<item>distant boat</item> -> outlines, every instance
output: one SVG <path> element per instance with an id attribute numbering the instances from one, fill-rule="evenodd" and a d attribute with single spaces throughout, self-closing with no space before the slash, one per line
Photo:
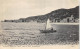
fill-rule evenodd
<path id="1" fill-rule="evenodd" d="M 56 32 L 56 29 L 53 29 L 53 26 L 52 28 L 49 18 L 46 23 L 45 30 L 40 30 L 41 33 L 51 33 Z"/>

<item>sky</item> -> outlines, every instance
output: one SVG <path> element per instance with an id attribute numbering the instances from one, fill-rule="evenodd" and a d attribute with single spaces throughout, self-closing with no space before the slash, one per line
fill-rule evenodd
<path id="1" fill-rule="evenodd" d="M 15 19 L 24 18 L 32 16 L 43 15 L 55 10 L 62 8 L 69 9 L 69 8 L 73 8 L 77 6 L 78 6 L 78 0 L 0 0 L 0 20 L 5 20 L 6 19 L 10 20 L 11 19 Z"/>

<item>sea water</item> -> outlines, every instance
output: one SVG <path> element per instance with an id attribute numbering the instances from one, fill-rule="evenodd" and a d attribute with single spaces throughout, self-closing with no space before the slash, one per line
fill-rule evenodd
<path id="1" fill-rule="evenodd" d="M 51 24 L 54 30 L 55 28 L 57 31 L 58 32 L 48 33 L 41 33 L 40 30 L 44 30 L 45 28 L 45 23 L 30 23 L 24 22 L 26 23 L 21 23 L 7 22 L 4 22 L 0 23 L 1 28 L 0 26 L 1 30 L 0 28 L 0 44 L 13 45 L 46 45 L 53 44 L 51 45 L 56 44 L 69 44 L 73 43 L 74 44 L 78 42 L 79 40 L 79 25 L 63 25 L 55 24 Z"/>

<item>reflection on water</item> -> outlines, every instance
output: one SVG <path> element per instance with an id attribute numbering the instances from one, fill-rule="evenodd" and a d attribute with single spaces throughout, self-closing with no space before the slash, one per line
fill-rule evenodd
<path id="1" fill-rule="evenodd" d="M 59 44 L 60 43 L 61 44 L 66 43 L 67 44 L 72 43 L 76 43 L 79 39 L 79 31 L 78 33 L 79 29 L 79 27 L 78 29 L 79 25 L 56 25 L 52 24 L 53 28 L 54 28 L 58 31 L 57 32 L 51 33 L 41 33 L 40 30 L 43 30 L 45 28 L 45 24 L 39 23 L 35 24 L 27 23 L 2 23 L 2 25 L 3 29 L 1 30 L 3 30 L 1 34 L 0 32 L 0 42 L 1 44 L 5 43 L 3 44 L 14 45 L 30 45 L 34 44 L 32 45 L 38 44 L 36 45 L 43 44 Z"/>

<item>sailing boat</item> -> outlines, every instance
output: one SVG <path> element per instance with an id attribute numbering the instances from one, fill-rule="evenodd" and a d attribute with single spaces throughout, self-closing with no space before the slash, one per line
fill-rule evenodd
<path id="1" fill-rule="evenodd" d="M 51 33 L 56 32 L 56 30 L 52 28 L 51 23 L 50 25 L 50 20 L 48 19 L 46 23 L 45 30 L 40 30 L 42 34 L 43 33 Z"/>

